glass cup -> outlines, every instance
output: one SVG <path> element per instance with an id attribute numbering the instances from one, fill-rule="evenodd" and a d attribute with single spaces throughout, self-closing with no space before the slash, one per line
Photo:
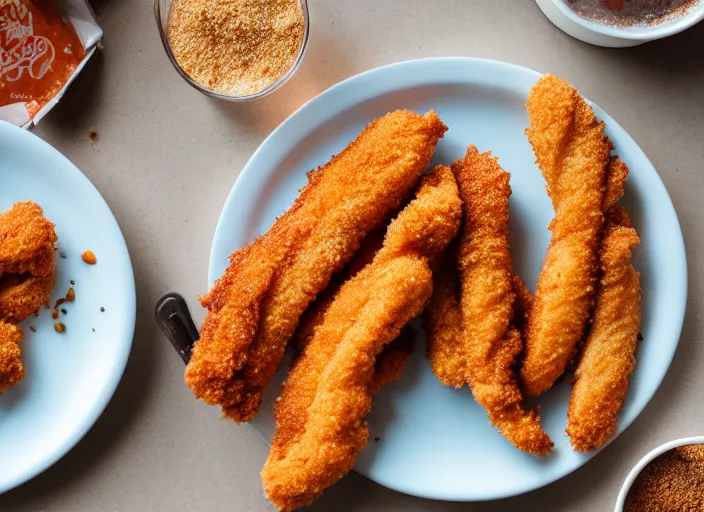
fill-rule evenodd
<path id="1" fill-rule="evenodd" d="M 309 16 L 307 0 L 299 0 L 302 10 L 304 18 L 304 34 L 300 49 L 294 61 L 289 69 L 278 79 L 260 92 L 251 95 L 235 96 L 223 94 L 213 91 L 192 80 L 185 72 L 178 63 L 171 49 L 167 34 L 167 26 L 172 0 L 155 0 L 154 8 L 156 20 L 163 46 L 172 64 L 184 80 L 197 90 L 211 97 L 222 100 L 237 102 L 253 100 L 263 97 L 271 93 L 280 87 L 292 77 L 298 69 L 304 57 L 307 47 L 309 32 Z M 189 1 L 187 0 L 175 0 L 178 1 Z"/>

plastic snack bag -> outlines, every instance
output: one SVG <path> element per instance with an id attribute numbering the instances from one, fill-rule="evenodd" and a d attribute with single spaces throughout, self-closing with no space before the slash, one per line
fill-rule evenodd
<path id="1" fill-rule="evenodd" d="M 94 52 L 97 44 L 102 37 L 102 31 L 98 25 L 88 4 L 83 0 L 0 0 L 0 119 L 22 127 L 28 128 L 39 121 L 59 100 L 68 86 L 77 75 Z"/>

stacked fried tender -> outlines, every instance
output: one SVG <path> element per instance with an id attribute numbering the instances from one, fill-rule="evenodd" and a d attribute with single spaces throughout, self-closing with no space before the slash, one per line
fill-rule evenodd
<path id="1" fill-rule="evenodd" d="M 617 414 L 623 405 L 628 387 L 628 378 L 635 365 L 635 353 L 641 319 L 641 291 L 639 274 L 629 262 L 633 250 L 641 241 L 632 225 L 627 211 L 621 207 L 610 209 L 600 252 L 601 266 L 601 276 L 591 330 L 584 346 L 574 379 L 574 386 L 569 404 L 567 432 L 574 450 L 587 451 L 600 447 L 613 435 L 617 426 Z"/>
<path id="2" fill-rule="evenodd" d="M 334 300 L 344 282 L 350 279 L 371 262 L 383 245 L 384 237 L 384 230 L 374 230 L 361 243 L 360 247 L 346 270 L 334 276 L 330 284 L 316 301 L 310 305 L 300 320 L 298 328 L 292 340 L 293 346 L 303 351 L 313 337 L 316 329 L 323 321 L 325 314 Z M 398 338 L 389 344 L 376 359 L 374 374 L 370 387 L 372 395 L 377 394 L 383 386 L 400 378 L 403 370 L 412 355 L 415 332 L 410 326 L 404 326 Z"/>
<path id="3" fill-rule="evenodd" d="M 537 395 L 550 388 L 576 353 L 590 318 L 592 323 L 577 368 L 569 407 L 567 432 L 575 450 L 585 451 L 601 447 L 616 430 L 616 414 L 621 410 L 635 361 L 634 357 L 641 320 L 641 292 L 638 274 L 629 262 L 633 250 L 640 241 L 625 209 L 614 206 L 623 194 L 628 168 L 617 156 L 611 156 L 612 145 L 604 133 L 604 122 L 598 122 L 590 106 L 565 80 L 546 74 L 532 89 L 527 104 L 530 126 L 527 132 L 555 209 L 555 216 L 550 225 L 552 236 L 537 285 L 535 302 L 528 317 L 525 359 L 520 373 L 525 394 Z"/>
<path id="4" fill-rule="evenodd" d="M 457 248 L 457 256 L 450 254 L 447 263 L 436 269 L 433 299 L 427 309 L 428 355 L 433 371 L 442 383 L 458 388 L 468 383 L 477 402 L 486 409 L 490 421 L 515 447 L 532 454 L 545 454 L 554 444 L 541 428 L 537 409 L 523 406 L 523 397 L 517 383 L 515 368 L 523 347 L 521 333 L 515 325 L 523 322 L 523 311 L 529 305 L 516 309 L 516 279 L 513 273 L 508 237 L 510 177 L 488 153 L 480 154 L 476 147 L 469 145 L 465 157 L 451 164 L 464 206 L 464 221 Z M 523 302 L 529 302 L 530 293 L 519 284 Z"/>
<path id="5" fill-rule="evenodd" d="M 56 270 L 54 251 L 54 245 L 57 239 L 54 229 L 54 224 L 44 218 L 42 209 L 33 202 L 16 203 L 10 210 L 0 214 L 0 394 L 19 381 L 24 377 L 24 368 L 20 359 L 21 353 L 19 344 L 23 336 L 22 330 L 14 325 L 35 313 L 43 305 L 47 303 L 54 285 Z"/>
<path id="6" fill-rule="evenodd" d="M 604 123 L 598 121 L 591 108 L 574 88 L 562 79 L 548 75 L 539 80 L 531 91 L 526 105 L 530 123 L 526 132 L 547 185 L 546 189 L 553 203 L 555 215 L 549 227 L 552 235 L 537 284 L 535 302 L 528 323 L 526 335 L 526 353 L 521 372 L 521 378 L 524 391 L 528 396 L 536 396 L 549 389 L 563 372 L 575 354 L 586 327 L 593 304 L 598 270 L 599 241 L 603 223 L 602 207 L 611 146 L 604 133 Z"/>
<path id="7" fill-rule="evenodd" d="M 309 182 L 291 208 L 279 218 L 267 233 L 231 256 L 228 269 L 201 302 L 208 311 L 185 375 L 185 380 L 199 399 L 221 406 L 224 414 L 238 422 L 251 420 L 259 409 L 262 392 L 280 364 L 286 347 L 304 310 L 328 284 L 333 274 L 341 270 L 351 258 L 366 234 L 377 227 L 394 211 L 428 166 L 438 140 L 444 135 L 446 127 L 432 110 L 423 116 L 409 111 L 397 111 L 375 120 L 346 148 L 326 165 L 309 174 Z"/>
<path id="8" fill-rule="evenodd" d="M 364 419 L 371 409 L 372 397 L 376 389 L 377 357 L 387 344 L 398 337 L 404 325 L 422 311 L 432 292 L 431 260 L 441 253 L 458 231 L 461 215 L 461 203 L 452 173 L 447 167 L 437 166 L 423 182 L 415 198 L 389 226 L 383 246 L 370 263 L 342 285 L 324 314 L 322 322 L 316 326 L 304 351 L 291 370 L 275 407 L 276 429 L 270 454 L 262 472 L 265 493 L 277 507 L 286 511 L 309 504 L 327 488 L 351 470 L 358 454 L 368 443 L 369 431 Z"/>

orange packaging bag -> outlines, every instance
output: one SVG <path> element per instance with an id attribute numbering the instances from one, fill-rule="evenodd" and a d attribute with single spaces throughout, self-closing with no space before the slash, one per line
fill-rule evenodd
<path id="1" fill-rule="evenodd" d="M 19 126 L 28 127 L 37 122 L 58 102 L 63 93 L 93 53 L 102 33 L 89 7 L 84 0 L 0 0 L 0 119 Z"/>

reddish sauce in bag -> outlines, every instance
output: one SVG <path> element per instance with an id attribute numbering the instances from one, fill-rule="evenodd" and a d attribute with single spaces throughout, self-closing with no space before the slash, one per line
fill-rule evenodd
<path id="1" fill-rule="evenodd" d="M 33 117 L 44 105 L 60 91 L 85 56 L 85 52 L 73 28 L 61 18 L 56 0 L 0 0 L 0 107 L 17 103 L 25 103 L 29 116 Z"/>

